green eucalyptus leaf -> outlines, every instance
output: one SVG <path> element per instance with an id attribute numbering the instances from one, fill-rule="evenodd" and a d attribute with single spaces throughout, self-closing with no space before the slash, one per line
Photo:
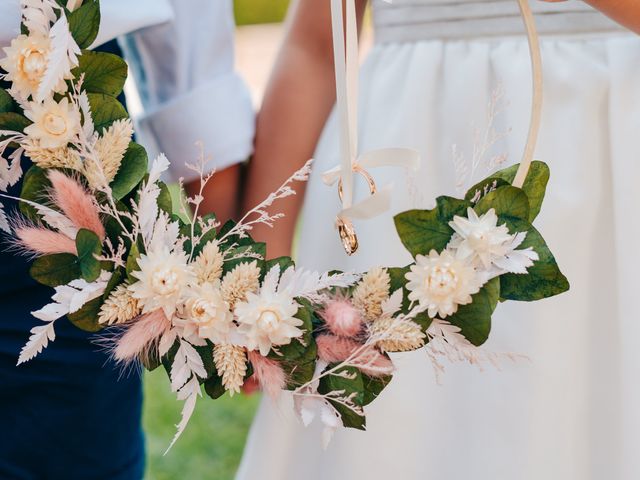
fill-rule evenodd
<path id="1" fill-rule="evenodd" d="M 217 399 L 221 397 L 226 393 L 226 389 L 224 387 L 222 383 L 222 378 L 216 374 L 204 381 L 205 392 L 213 399 Z"/>
<path id="2" fill-rule="evenodd" d="M 95 128 L 100 134 L 117 120 L 128 118 L 128 115 L 124 107 L 117 99 L 112 96 L 101 93 L 89 93 L 88 96 Z"/>
<path id="3" fill-rule="evenodd" d="M 521 189 L 508 185 L 502 186 L 488 193 L 479 200 L 473 208 L 479 215 L 483 214 L 493 208 L 498 216 L 508 217 L 522 219 L 526 221 L 529 217 L 530 211 L 529 202 L 526 194 Z"/>
<path id="4" fill-rule="evenodd" d="M 280 265 L 280 271 L 283 272 L 289 268 L 295 266 L 295 262 L 289 257 L 283 257 L 285 256 L 267 260 L 264 265 L 264 273 L 269 271 L 276 265 Z"/>
<path id="5" fill-rule="evenodd" d="M 332 374 L 326 375 L 319 381 L 318 392 L 325 395 L 333 391 L 344 391 L 346 396 L 354 394 L 353 400 L 356 405 L 363 406 L 365 398 L 363 377 L 360 371 L 352 367 L 342 367 L 335 373 L 346 374 L 349 378 L 339 375 Z M 349 408 L 333 400 L 327 399 L 336 409 L 340 415 L 344 426 L 348 428 L 353 428 L 361 430 L 366 430 L 366 420 L 364 416 L 360 415 Z M 336 366 L 332 364 L 327 367 L 328 370 Z"/>
<path id="6" fill-rule="evenodd" d="M 373 377 L 363 374 L 362 374 L 364 389 L 363 405 L 367 405 L 374 401 L 377 398 L 390 382 L 392 379 L 392 375 L 385 376 L 379 377 Z"/>
<path id="7" fill-rule="evenodd" d="M 140 257 L 141 253 L 141 248 L 137 242 L 132 244 L 129 254 L 126 261 L 126 272 L 128 280 L 132 283 L 136 282 L 137 280 L 131 273 L 139 270 L 138 261 Z"/>
<path id="8" fill-rule="evenodd" d="M 103 327 L 99 322 L 99 314 L 103 301 L 101 297 L 98 297 L 85 304 L 79 311 L 67 315 L 67 317 L 72 324 L 80 329 L 89 332 L 97 332 L 103 329 Z"/>
<path id="9" fill-rule="evenodd" d="M 5 90 L 0 88 L 0 113 L 4 113 L 11 112 L 15 111 L 16 104 L 10 94 Z"/>
<path id="10" fill-rule="evenodd" d="M 158 184 L 160 191 L 157 201 L 158 207 L 169 215 L 173 215 L 173 211 L 172 198 L 171 193 L 167 185 L 163 182 L 158 182 Z"/>
<path id="11" fill-rule="evenodd" d="M 409 312 L 411 303 L 408 297 L 409 292 L 406 288 L 407 281 L 405 276 L 409 271 L 411 266 L 407 266 L 402 268 L 388 268 L 387 270 L 390 277 L 390 289 L 391 293 L 395 292 L 398 288 L 403 288 L 403 302 L 401 311 L 406 314 Z M 432 320 L 425 311 L 414 316 L 411 320 L 420 325 L 422 331 L 425 333 L 431 324 Z"/>
<path id="12" fill-rule="evenodd" d="M 45 204 L 48 202 L 47 193 L 52 186 L 44 170 L 34 165 L 28 169 L 23 178 L 20 198 L 33 202 L 41 204 Z M 27 203 L 21 202 L 20 207 L 21 213 L 33 221 L 39 221 L 39 216 L 35 208 Z"/>
<path id="13" fill-rule="evenodd" d="M 102 252 L 102 243 L 97 235 L 92 231 L 85 229 L 80 229 L 77 234 L 76 239 L 76 248 L 78 252 L 78 258 L 81 274 L 83 279 L 88 282 L 93 282 L 99 277 L 101 269 L 100 261 L 95 257 Z"/>
<path id="14" fill-rule="evenodd" d="M 22 114 L 10 111 L 0 113 L 0 130 L 6 130 L 16 132 L 24 132 L 24 129 L 33 123 L 26 117 Z"/>
<path id="15" fill-rule="evenodd" d="M 482 180 L 468 190 L 465 195 L 465 200 L 469 201 L 473 203 L 477 203 L 482 197 L 491 191 L 499 187 L 503 186 L 510 185 L 510 183 L 503 179 L 491 176 Z"/>
<path id="16" fill-rule="evenodd" d="M 467 209 L 471 204 L 465 200 L 456 199 L 451 197 L 438 197 L 436 208 L 431 210 L 412 210 L 398 214 L 394 219 L 397 231 L 403 244 L 414 257 L 419 254 L 426 255 L 433 249 L 440 252 L 445 248 L 454 232 L 448 223 L 452 220 L 455 215 L 465 215 Z"/>
<path id="17" fill-rule="evenodd" d="M 494 278 L 484 285 L 478 293 L 472 296 L 472 303 L 459 306 L 457 312 L 453 315 L 446 317 L 445 320 L 461 329 L 461 333 L 468 341 L 477 346 L 483 344 L 487 339 L 489 335 L 491 327 L 491 317 L 496 307 L 500 297 L 500 282 L 498 278 Z"/>
<path id="18" fill-rule="evenodd" d="M 84 50 L 79 58 L 79 65 L 73 72 L 75 78 L 79 78 L 81 74 L 84 74 L 83 90 L 89 93 L 105 94 L 116 97 L 122 92 L 127 76 L 128 68 L 126 63 L 120 56 L 104 52 L 97 52 L 89 50 Z"/>
<path id="19" fill-rule="evenodd" d="M 227 252 L 230 258 L 239 257 L 232 260 L 225 261 L 223 265 L 223 275 L 233 270 L 234 268 L 243 263 L 248 263 L 257 262 L 258 268 L 262 268 L 264 261 L 258 258 L 253 258 L 253 255 L 260 255 L 263 259 L 266 255 L 266 243 L 258 242 L 252 244 L 230 249 Z M 243 256 L 245 255 L 252 255 L 250 256 Z"/>
<path id="20" fill-rule="evenodd" d="M 119 169 L 111 185 L 114 198 L 120 200 L 128 194 L 140 183 L 147 173 L 148 163 L 148 158 L 146 150 L 140 145 L 134 142 L 131 142 L 123 158 Z"/>
<path id="21" fill-rule="evenodd" d="M 113 273 L 108 283 L 102 296 L 103 301 L 107 299 L 114 290 L 121 284 L 125 281 L 125 274 L 122 268 L 116 268 Z"/>
<path id="22" fill-rule="evenodd" d="M 36 259 L 30 268 L 30 274 L 33 279 L 42 284 L 51 287 L 55 287 L 66 284 L 81 277 L 81 273 L 78 258 L 74 255 L 66 253 L 47 255 Z"/>
<path id="23" fill-rule="evenodd" d="M 94 42 L 97 37 L 100 25 L 100 8 L 98 0 L 91 0 L 86 2 L 79 8 L 68 14 L 69 28 L 71 33 L 77 44 L 82 48 L 88 48 Z"/>
<path id="24" fill-rule="evenodd" d="M 506 300 L 533 301 L 555 296 L 569 290 L 570 286 L 568 280 L 560 270 L 554 257 L 541 234 L 527 222 L 519 220 L 507 220 L 511 233 L 520 232 L 528 232 L 525 239 L 518 249 L 525 249 L 532 246 L 540 258 L 528 269 L 528 274 L 505 274 L 500 276 L 501 288 L 501 298 Z"/>
<path id="25" fill-rule="evenodd" d="M 541 209 L 550 175 L 549 167 L 546 163 L 539 161 L 533 161 L 531 165 L 527 176 L 522 187 L 529 200 L 530 210 L 528 219 L 531 224 L 534 221 Z M 519 164 L 516 164 L 494 173 L 486 181 L 494 179 L 511 184 L 515 177 Z M 470 191 L 474 189 L 474 186 Z"/>

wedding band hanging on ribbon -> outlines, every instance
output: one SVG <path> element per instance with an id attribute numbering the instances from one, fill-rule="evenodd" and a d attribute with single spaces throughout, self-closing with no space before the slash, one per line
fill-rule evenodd
<path id="1" fill-rule="evenodd" d="M 343 0 L 331 0 L 332 25 L 336 86 L 336 98 L 340 139 L 340 164 L 323 174 L 323 182 L 330 186 L 337 182 L 342 209 L 337 215 L 336 224 L 345 252 L 350 256 L 358 250 L 358 239 L 353 223 L 354 219 L 370 219 L 389 209 L 391 200 L 391 185 L 378 189 L 373 178 L 366 169 L 384 166 L 393 166 L 417 169 L 420 162 L 418 151 L 406 148 L 387 148 L 370 151 L 359 156 L 357 139 L 358 123 L 358 49 L 357 26 L 354 0 L 346 0 L 346 18 L 343 20 Z M 365 178 L 369 188 L 369 197 L 354 204 L 354 172 Z"/>

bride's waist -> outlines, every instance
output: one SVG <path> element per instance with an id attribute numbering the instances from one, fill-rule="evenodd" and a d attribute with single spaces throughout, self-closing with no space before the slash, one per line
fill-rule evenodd
<path id="1" fill-rule="evenodd" d="M 377 0 L 374 6 L 375 37 L 377 43 L 402 42 L 436 39 L 448 39 L 524 35 L 524 28 L 517 1 L 513 0 L 412 0 L 396 1 L 392 4 Z M 559 34 L 609 32 L 623 30 L 620 26 L 581 1 L 570 1 L 565 3 L 550 3 L 538 2 L 532 3 L 538 29 L 541 34 Z"/>

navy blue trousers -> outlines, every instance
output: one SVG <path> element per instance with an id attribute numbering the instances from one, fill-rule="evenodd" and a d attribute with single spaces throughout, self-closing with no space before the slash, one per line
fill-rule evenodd
<path id="1" fill-rule="evenodd" d="M 26 364 L 17 367 L 16 362 L 21 348 L 27 340 L 31 327 L 43 324 L 29 314 L 50 302 L 53 289 L 37 285 L 29 278 L 27 262 L 7 251 L 7 243 L 2 242 L 0 254 L 0 480 L 140 480 L 144 475 L 144 439 L 141 427 L 142 387 L 139 372 L 129 372 L 126 376 L 109 361 L 108 356 L 92 340 L 95 336 L 78 330 L 65 318 L 55 321 L 56 340 L 41 354 Z M 111 42 L 100 50 L 118 53 L 117 44 Z M 6 210 L 15 210 L 16 206 L 3 199 Z M 19 186 L 9 193 L 19 196 Z"/>

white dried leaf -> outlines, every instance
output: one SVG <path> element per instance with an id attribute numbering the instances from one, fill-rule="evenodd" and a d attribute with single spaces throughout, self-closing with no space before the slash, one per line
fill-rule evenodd
<path id="1" fill-rule="evenodd" d="M 55 337 L 54 322 L 50 322 L 46 324 L 37 326 L 31 329 L 31 335 L 28 341 L 21 350 L 17 364 L 17 366 L 32 359 L 40 353 L 48 346 L 49 341 L 54 341 Z"/>
<path id="2" fill-rule="evenodd" d="M 47 63 L 47 67 L 44 75 L 41 80 L 36 96 L 36 101 L 42 102 L 54 92 L 65 78 L 69 78 L 71 74 L 71 70 L 79 64 L 78 56 L 81 55 L 81 51 L 75 40 L 71 34 L 66 16 L 62 12 L 60 17 L 53 26 L 49 32 L 49 36 L 51 40 L 51 50 L 48 56 Z"/>

